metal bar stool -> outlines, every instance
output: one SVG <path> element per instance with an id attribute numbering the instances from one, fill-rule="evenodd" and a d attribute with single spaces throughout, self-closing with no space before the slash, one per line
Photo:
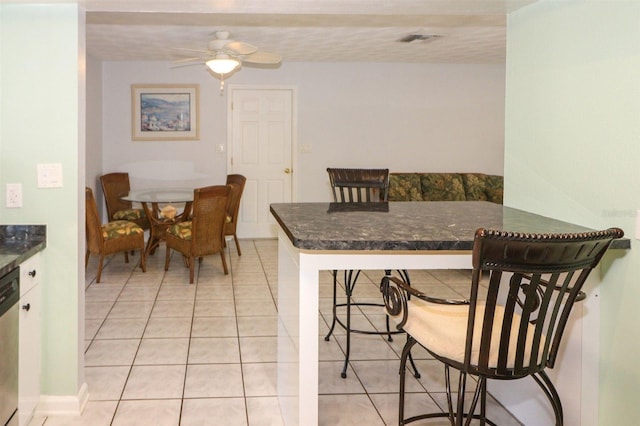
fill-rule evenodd
<path id="1" fill-rule="evenodd" d="M 362 169 L 340 168 L 327 168 L 331 186 L 334 203 L 349 204 L 348 208 L 360 208 L 378 210 L 381 204 L 388 202 L 389 169 Z M 341 373 L 341 378 L 346 378 L 351 348 L 351 333 L 356 333 L 372 335 L 386 335 L 388 340 L 392 342 L 392 334 L 397 334 L 403 332 L 390 329 L 388 316 L 386 320 L 386 331 L 353 329 L 351 325 L 351 311 L 353 306 L 375 306 L 384 307 L 384 303 L 360 302 L 352 302 L 352 295 L 361 270 L 344 270 L 344 282 L 346 298 L 346 303 L 337 303 L 337 284 L 338 270 L 332 271 L 333 279 L 333 295 L 332 322 L 329 331 L 325 337 L 325 341 L 329 341 L 337 323 L 346 330 L 345 362 Z M 399 269 L 398 273 L 405 284 L 410 285 L 410 281 L 408 271 Z M 346 313 L 344 321 L 338 315 L 338 308 L 346 307 Z M 417 378 L 419 374 L 412 359 L 410 360 Z M 385 276 L 391 276 L 391 270 L 385 270 Z"/>
<path id="2" fill-rule="evenodd" d="M 473 269 L 469 299 L 460 300 L 445 300 L 432 297 L 420 292 L 394 277 L 385 277 L 381 285 L 388 314 L 397 322 L 397 329 L 407 331 L 408 339 L 403 350 L 400 365 L 399 426 L 425 418 L 447 417 L 452 425 L 469 425 L 472 419 L 479 419 L 481 424 L 496 424 L 486 417 L 487 379 L 513 380 L 531 376 L 550 402 L 554 412 L 556 425 L 562 425 L 564 421 L 561 400 L 545 370 L 554 366 L 564 330 L 574 303 L 586 298 L 581 289 L 590 272 L 595 268 L 613 240 L 623 236 L 622 230 L 615 228 L 602 231 L 564 234 L 534 234 L 481 229 L 476 231 L 472 257 Z M 417 343 L 444 364 L 448 412 L 428 413 L 405 418 L 404 408 L 405 394 L 405 365 L 412 348 Z M 451 390 L 450 369 L 459 371 L 458 389 Z M 476 385 L 471 402 L 465 404 L 466 384 Z M 486 296 L 480 285 L 480 281 L 486 288 Z M 455 404 L 451 399 L 457 392 Z M 469 375 L 477 380 L 467 380 Z"/>

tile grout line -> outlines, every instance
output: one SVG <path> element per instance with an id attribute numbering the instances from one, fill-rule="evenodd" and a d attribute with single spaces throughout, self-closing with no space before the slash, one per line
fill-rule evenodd
<path id="1" fill-rule="evenodd" d="M 160 285 L 157 291 L 145 325 L 140 336 L 138 346 L 136 350 L 132 359 L 130 367 L 121 392 L 116 404 L 115 410 L 114 410 L 110 425 L 114 423 L 124 395 L 127 385 L 131 377 L 135 363 L 136 358 L 140 349 L 142 342 L 152 314 L 160 293 L 166 272 L 164 272 L 160 281 Z M 133 275 L 135 268 L 133 268 L 125 284 L 124 288 L 129 285 L 129 281 Z M 115 304 L 117 302 L 117 298 Z"/>

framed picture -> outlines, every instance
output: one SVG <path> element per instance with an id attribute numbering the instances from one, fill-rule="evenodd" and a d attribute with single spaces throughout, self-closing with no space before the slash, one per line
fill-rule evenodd
<path id="1" fill-rule="evenodd" d="M 139 141 L 184 140 L 199 140 L 199 85 L 189 85 L 171 84 L 153 85 L 135 84 L 131 86 L 132 102 L 132 140 Z"/>

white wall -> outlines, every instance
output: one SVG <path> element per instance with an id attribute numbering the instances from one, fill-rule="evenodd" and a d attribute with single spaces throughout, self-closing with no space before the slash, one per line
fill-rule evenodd
<path id="1" fill-rule="evenodd" d="M 294 171 L 298 190 L 294 197 L 298 201 L 322 201 L 330 198 L 326 168 L 330 166 L 387 167 L 392 171 L 472 171 L 503 175 L 504 67 L 500 65 L 455 65 L 335 63 L 285 63 L 278 70 L 243 68 L 226 81 L 226 85 L 273 85 L 298 87 L 298 146 L 304 144 L 311 147 L 311 153 L 298 153 L 299 163 Z M 163 62 L 108 62 L 103 64 L 103 171 L 129 171 L 133 186 L 146 187 L 170 184 L 177 185 L 191 183 L 213 184 L 223 182 L 226 175 L 226 154 L 215 152 L 215 144 L 226 144 L 227 130 L 226 93 L 220 97 L 219 82 L 201 66 L 174 68 Z M 153 142 L 135 142 L 131 140 L 130 85 L 137 83 L 196 83 L 200 85 L 201 141 Z"/>
<path id="2" fill-rule="evenodd" d="M 582 352 L 560 360 L 559 372 L 565 365 L 582 369 L 577 391 L 565 392 L 565 425 L 636 425 L 640 416 L 640 407 L 638 403 L 640 336 L 639 310 L 640 288 L 637 275 L 640 268 L 639 244 L 635 237 L 635 213 L 640 204 L 640 119 L 640 95 L 638 73 L 640 69 L 640 3 L 623 1 L 575 1 L 543 1 L 522 9 L 509 17 L 508 25 L 505 154 L 505 204 L 594 228 L 621 227 L 631 240 L 631 250 L 610 252 L 604 259 L 601 268 L 592 275 L 594 279 L 587 299 L 576 316 L 582 316 L 581 328 L 572 330 L 582 341 Z M 544 418 L 547 405 L 528 413 L 530 417 L 521 419 L 526 425 L 549 424 Z M 559 380 L 558 385 L 568 390 L 567 383 Z M 518 396 L 511 386 L 510 395 Z"/>
<path id="3" fill-rule="evenodd" d="M 7 208 L 0 202 L 0 223 L 47 224 L 47 247 L 42 253 L 42 392 L 54 407 L 58 401 L 68 410 L 75 400 L 75 409 L 79 409 L 78 394 L 84 380 L 82 352 L 84 345 L 84 275 L 83 260 L 84 217 L 81 188 L 84 182 L 84 98 L 84 16 L 76 4 L 42 5 L 0 4 L 0 141 L 0 185 L 11 182 L 22 182 L 23 208 Z M 37 188 L 36 167 L 40 163 L 58 163 L 62 165 L 63 187 L 47 189 Z"/>
<path id="4" fill-rule="evenodd" d="M 95 197 L 98 204 L 98 211 L 102 211 L 104 202 L 104 197 L 100 196 L 101 192 L 100 188 L 99 177 L 102 173 L 103 162 L 102 149 L 102 62 L 94 58 L 87 55 L 86 67 L 87 71 L 86 86 L 87 97 L 86 102 L 86 126 L 87 130 L 86 139 L 86 186 L 91 187 L 94 191 Z"/>

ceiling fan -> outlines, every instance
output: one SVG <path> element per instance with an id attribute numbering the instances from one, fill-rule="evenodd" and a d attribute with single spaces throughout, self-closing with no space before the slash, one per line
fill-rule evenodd
<path id="1" fill-rule="evenodd" d="M 220 76 L 221 80 L 221 93 L 224 86 L 224 75 L 233 71 L 243 63 L 249 64 L 266 65 L 276 65 L 280 63 L 282 59 L 280 55 L 273 53 L 259 51 L 257 47 L 245 42 L 237 41 L 229 38 L 230 34 L 226 31 L 216 31 L 214 39 L 209 42 L 207 50 L 184 48 L 175 48 L 179 50 L 199 53 L 201 55 L 182 59 L 172 62 L 175 64 L 183 63 L 187 66 L 193 65 L 197 65 L 203 62 L 212 71 Z M 189 62 L 197 62 L 190 65 Z"/>

